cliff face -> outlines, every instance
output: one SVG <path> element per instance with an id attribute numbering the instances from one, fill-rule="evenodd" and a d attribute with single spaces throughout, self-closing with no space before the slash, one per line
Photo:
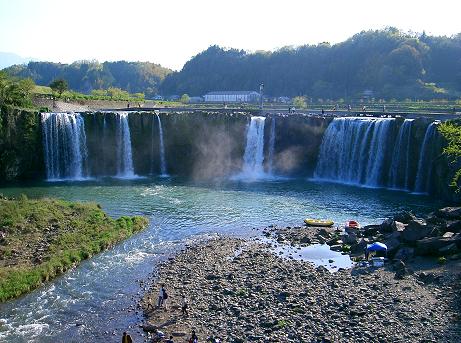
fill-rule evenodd
<path id="1" fill-rule="evenodd" d="M 240 172 L 242 168 L 248 130 L 252 115 L 245 112 L 216 112 L 197 111 L 193 112 L 173 112 L 156 114 L 152 112 L 131 112 L 126 114 L 131 140 L 131 151 L 134 173 L 141 176 L 161 174 L 160 124 L 163 130 L 164 156 L 168 173 L 196 180 L 208 180 L 218 178 L 227 178 Z M 293 177 L 311 177 L 318 161 L 320 147 L 332 118 L 294 114 L 290 115 L 274 114 L 266 117 L 264 124 L 264 169 L 278 175 Z M 0 177 L 2 182 L 30 179 L 38 180 L 46 178 L 40 114 L 32 111 L 7 108 L 2 108 L 0 120 Z M 120 166 L 120 153 L 123 140 L 119 114 L 95 112 L 79 114 L 84 121 L 85 145 L 84 162 L 87 177 L 117 176 Z M 430 193 L 443 198 L 459 201 L 459 197 L 449 185 L 456 168 L 441 153 L 445 143 L 440 135 L 432 144 L 435 152 L 425 164 L 431 179 Z M 409 173 L 416 176 L 419 158 L 426 131 L 430 122 L 425 119 L 417 119 L 412 127 L 411 138 L 412 143 L 407 153 L 410 158 L 406 164 Z M 395 126 L 385 144 L 390 144 L 390 154 L 393 150 L 403 119 L 398 119 Z M 386 156 L 382 169 L 388 168 L 393 156 Z M 410 191 L 414 189 L 415 178 L 411 177 L 409 183 Z M 74 146 L 67 133 L 68 144 Z M 63 147 L 55 146 L 61 153 Z M 67 160 L 62 163 L 71 164 Z"/>
<path id="2" fill-rule="evenodd" d="M 134 171 L 138 175 L 160 175 L 160 120 L 163 131 L 165 158 L 168 174 L 179 175 L 197 180 L 204 180 L 230 176 L 241 171 L 247 138 L 247 130 L 252 115 L 243 112 L 235 113 L 188 112 L 155 114 L 146 112 L 128 114 Z M 328 125 L 330 119 L 315 117 L 307 117 L 296 114 L 289 117 L 278 115 L 266 117 L 264 128 L 264 160 L 266 170 L 272 167 L 273 173 L 289 176 L 308 176 L 312 175 L 324 131 Z M 111 113 L 84 114 L 88 152 L 90 176 L 116 175 L 117 171 L 117 150 L 120 144 L 119 124 L 116 115 Z M 273 141 L 274 152 L 270 152 L 271 136 Z"/>
<path id="3" fill-rule="evenodd" d="M 35 179 L 43 178 L 44 174 L 43 151 L 41 136 L 40 117 L 38 113 L 30 110 L 15 109 L 10 107 L 2 106 L 0 111 L 0 183 L 16 180 Z"/>

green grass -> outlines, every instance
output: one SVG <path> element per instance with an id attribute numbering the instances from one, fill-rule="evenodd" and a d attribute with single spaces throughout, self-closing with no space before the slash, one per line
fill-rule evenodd
<path id="1" fill-rule="evenodd" d="M 50 95 L 52 95 L 52 91 L 50 87 L 46 86 L 43 86 L 35 85 L 32 91 L 33 94 Z"/>
<path id="2" fill-rule="evenodd" d="M 6 241 L 0 243 L 0 302 L 17 297 L 36 288 L 76 265 L 83 260 L 108 248 L 146 227 L 148 222 L 146 218 L 124 216 L 115 220 L 106 215 L 97 204 L 91 203 L 83 204 L 51 199 L 30 200 L 25 197 L 16 200 L 0 199 L 0 230 L 6 233 Z M 37 260 L 37 250 L 41 252 Z"/>

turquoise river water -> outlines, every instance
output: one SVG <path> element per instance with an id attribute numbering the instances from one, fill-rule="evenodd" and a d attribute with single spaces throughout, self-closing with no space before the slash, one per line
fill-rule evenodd
<path id="1" fill-rule="evenodd" d="M 426 196 L 382 189 L 365 188 L 304 180 L 276 180 L 247 183 L 235 181 L 216 184 L 201 183 L 191 183 L 173 178 L 154 178 L 154 179 L 120 180 L 110 179 L 80 182 L 31 184 L 26 187 L 0 188 L 0 193 L 10 197 L 23 193 L 31 197 L 57 197 L 69 200 L 98 202 L 111 216 L 130 215 L 145 215 L 151 220 L 148 229 L 111 249 L 84 262 L 80 266 L 33 292 L 16 300 L 0 305 L 0 342 L 97 342 L 118 341 L 123 331 L 129 330 L 137 341 L 141 341 L 142 334 L 137 327 L 143 316 L 135 310 L 137 302 L 143 293 L 138 280 L 148 280 L 157 263 L 167 258 L 188 244 L 218 234 L 226 234 L 247 237 L 261 234 L 260 229 L 272 224 L 287 226 L 300 226 L 305 217 L 330 218 L 340 224 L 349 219 L 356 219 L 362 224 L 380 223 L 383 219 L 401 210 L 411 210 L 416 214 L 423 214 L 446 204 Z"/>

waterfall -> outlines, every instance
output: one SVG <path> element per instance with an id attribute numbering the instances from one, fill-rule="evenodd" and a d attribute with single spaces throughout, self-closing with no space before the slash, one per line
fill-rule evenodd
<path id="1" fill-rule="evenodd" d="M 357 118 L 334 118 L 325 132 L 321 145 L 317 164 L 314 174 L 314 178 L 334 181 L 343 183 L 358 184 L 374 187 L 383 186 L 383 169 L 386 163 L 388 144 L 386 144 L 390 136 L 395 119 Z"/>
<path id="2" fill-rule="evenodd" d="M 47 179 L 50 180 L 75 180 L 84 179 L 87 175 L 87 155 L 86 138 L 84 120 L 80 114 L 72 113 L 41 113 L 41 118 L 44 147 L 44 151 Z"/>
<path id="3" fill-rule="evenodd" d="M 414 119 L 405 119 L 399 130 L 396 142 L 395 143 L 393 152 L 391 165 L 389 171 L 389 179 L 388 183 L 389 187 L 396 189 L 403 189 L 408 190 L 410 181 L 410 154 L 411 132 Z"/>
<path id="4" fill-rule="evenodd" d="M 131 139 L 127 112 L 116 113 L 117 119 L 117 176 L 123 178 L 132 178 L 136 177 L 133 166 L 132 155 Z"/>
<path id="5" fill-rule="evenodd" d="M 157 119 L 159 127 L 159 140 L 160 160 L 160 176 L 164 177 L 168 177 L 165 155 L 164 141 L 162 125 L 161 122 L 160 117 L 157 113 Z"/>
<path id="6" fill-rule="evenodd" d="M 241 176 L 247 179 L 256 179 L 264 176 L 263 164 L 264 158 L 264 133 L 265 117 L 251 117 L 251 121 L 247 133 L 247 138 L 243 161 L 243 168 Z"/>
<path id="7" fill-rule="evenodd" d="M 377 119 L 374 124 L 373 136 L 370 145 L 370 150 L 368 154 L 368 163 L 365 181 L 365 185 L 376 187 L 382 186 L 383 184 L 382 176 L 384 168 L 387 148 L 386 140 L 389 138 L 390 134 L 391 124 L 395 121 L 392 119 Z"/>
<path id="8" fill-rule="evenodd" d="M 420 152 L 418 165 L 415 184 L 414 191 L 417 193 L 428 193 L 430 190 L 430 182 L 432 174 L 432 164 L 434 159 L 435 149 L 435 143 L 437 136 L 437 123 L 433 122 L 427 127 L 421 148 Z"/>
<path id="9" fill-rule="evenodd" d="M 271 124 L 269 142 L 269 146 L 268 161 L 269 159 L 268 166 L 268 173 L 271 174 L 273 173 L 273 162 L 275 146 L 275 132 L 276 118 L 272 116 L 271 120 Z"/>

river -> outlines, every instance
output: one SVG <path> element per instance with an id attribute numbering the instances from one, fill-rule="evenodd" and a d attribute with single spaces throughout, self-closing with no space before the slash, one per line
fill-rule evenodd
<path id="1" fill-rule="evenodd" d="M 130 215 L 143 215 L 149 217 L 150 225 L 146 230 L 119 244 L 115 247 L 84 262 L 78 267 L 33 292 L 18 299 L 0 305 L 0 342 L 103 342 L 119 340 L 122 332 L 128 329 L 136 341 L 142 341 L 142 334 L 138 327 L 143 315 L 135 310 L 142 291 L 139 280 L 146 280 L 155 269 L 156 264 L 183 248 L 187 244 L 218 234 L 226 234 L 247 237 L 258 234 L 257 229 L 273 224 L 294 226 L 302 224 L 305 217 L 330 218 L 339 223 L 355 218 L 362 224 L 377 223 L 401 210 L 411 210 L 416 214 L 424 214 L 445 204 L 430 197 L 385 189 L 365 188 L 312 181 L 305 179 L 275 179 L 258 182 L 193 183 L 175 178 L 141 178 L 136 180 L 103 179 L 83 182 L 65 182 L 32 184 L 19 187 L 0 188 L 0 193 L 7 196 L 15 196 L 23 193 L 30 197 L 56 197 L 69 200 L 98 202 L 111 216 Z"/>

